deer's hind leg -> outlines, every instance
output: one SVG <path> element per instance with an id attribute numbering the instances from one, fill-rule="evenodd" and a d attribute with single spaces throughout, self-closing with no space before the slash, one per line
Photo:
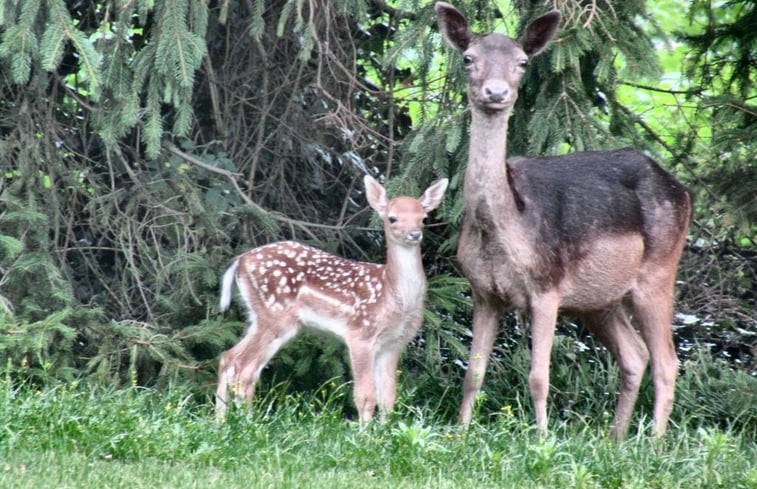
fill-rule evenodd
<path id="1" fill-rule="evenodd" d="M 678 360 L 672 336 L 672 322 L 675 269 L 667 270 L 663 267 L 640 277 L 637 286 L 631 293 L 634 316 L 650 355 L 655 395 L 654 408 L 655 433 L 659 438 L 665 433 L 673 404 L 678 365 Z"/>
<path id="2" fill-rule="evenodd" d="M 222 354 L 219 364 L 218 372 L 219 376 L 215 399 L 216 417 L 219 421 L 225 418 L 228 408 L 228 403 L 229 385 L 233 383 L 236 376 L 234 369 L 234 362 L 242 343 L 240 342 Z"/>
<path id="3" fill-rule="evenodd" d="M 627 434 L 632 414 L 638 395 L 640 386 L 649 358 L 649 354 L 641 337 L 630 323 L 622 305 L 618 304 L 612 308 L 602 311 L 582 314 L 583 323 L 593 334 L 612 354 L 620 368 L 620 386 L 617 404 L 611 433 L 617 440 L 622 440 Z"/>
<path id="4" fill-rule="evenodd" d="M 228 406 L 227 397 L 230 389 L 235 404 L 249 403 L 253 399 L 257 382 L 263 369 L 275 354 L 299 332 L 300 326 L 296 321 L 287 318 L 283 323 L 286 327 L 267 327 L 265 321 L 259 321 L 258 327 L 251 329 L 247 335 L 236 345 L 226 352 L 221 359 L 219 384 L 216 395 L 217 399 L 216 412 L 218 417 L 223 417 Z"/>

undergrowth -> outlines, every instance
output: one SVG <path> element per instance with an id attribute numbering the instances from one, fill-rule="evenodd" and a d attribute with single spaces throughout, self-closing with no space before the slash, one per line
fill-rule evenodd
<path id="1" fill-rule="evenodd" d="M 486 409 L 483 398 L 474 424 L 466 429 L 451 422 L 439 404 L 458 403 L 457 392 L 430 399 L 405 378 L 398 409 L 386 423 L 361 427 L 350 418 L 351 385 L 329 382 L 314 391 L 294 393 L 286 383 L 268 386 L 256 400 L 252 410 L 233 409 L 224 423 L 214 420 L 212 403 L 186 387 L 110 389 L 84 381 L 58 384 L 40 390 L 29 384 L 19 384 L 6 375 L 0 383 L 0 487 L 350 487 L 461 487 L 464 483 L 483 487 L 572 487 L 595 488 L 703 487 L 757 488 L 757 445 L 754 414 L 755 379 L 736 373 L 715 375 L 717 363 L 703 357 L 682 370 L 672 425 L 664 440 L 650 438 L 646 406 L 635 410 L 636 424 L 628 440 L 618 444 L 607 436 L 609 419 L 603 412 L 570 414 L 553 409 L 549 436 L 541 437 L 534 431 L 527 402 L 502 404 L 498 410 Z M 604 388 L 589 388 L 586 395 L 602 397 Z M 490 383 L 489 393 L 501 386 Z"/>

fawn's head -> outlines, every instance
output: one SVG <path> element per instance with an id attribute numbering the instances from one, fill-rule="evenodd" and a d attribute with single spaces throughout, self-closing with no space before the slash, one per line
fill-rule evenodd
<path id="1" fill-rule="evenodd" d="M 555 10 L 541 16 L 528 25 L 523 36 L 517 40 L 498 33 L 483 35 L 473 33 L 465 17 L 453 6 L 444 2 L 437 2 L 435 6 L 440 32 L 449 45 L 462 53 L 468 77 L 468 99 L 473 108 L 489 112 L 510 111 L 517 98 L 518 86 L 528 64 L 529 57 L 542 53 L 556 33 L 561 14 Z"/>
<path id="2" fill-rule="evenodd" d="M 402 196 L 387 201 L 386 191 L 376 180 L 369 176 L 365 176 L 364 181 L 367 199 L 371 207 L 378 213 L 382 220 L 388 245 L 390 242 L 406 246 L 415 246 L 419 244 L 422 238 L 423 222 L 428 213 L 440 204 L 448 184 L 448 179 L 444 178 L 427 189 L 419 199 Z"/>

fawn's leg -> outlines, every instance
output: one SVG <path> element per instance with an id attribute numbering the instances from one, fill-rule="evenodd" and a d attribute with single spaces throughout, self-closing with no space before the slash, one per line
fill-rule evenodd
<path id="1" fill-rule="evenodd" d="M 375 377 L 374 381 L 376 386 L 377 401 L 379 407 L 381 420 L 384 421 L 387 415 L 392 412 L 396 400 L 397 370 L 401 351 L 391 349 L 380 351 L 376 358 L 375 371 Z"/>
<path id="2" fill-rule="evenodd" d="M 260 322 L 257 328 L 251 331 L 234 347 L 226 353 L 236 352 L 232 359 L 226 359 L 226 368 L 222 373 L 224 377 L 223 381 L 219 383 L 218 389 L 231 390 L 236 403 L 250 403 L 254 396 L 255 388 L 257 382 L 263 369 L 279 349 L 296 336 L 300 329 L 296 322 L 290 322 L 287 328 L 266 328 L 265 323 Z"/>
<path id="3" fill-rule="evenodd" d="M 355 340 L 348 342 L 351 364 L 354 380 L 354 400 L 358 412 L 360 424 L 367 424 L 372 418 L 376 404 L 375 365 L 376 356 L 369 341 Z"/>

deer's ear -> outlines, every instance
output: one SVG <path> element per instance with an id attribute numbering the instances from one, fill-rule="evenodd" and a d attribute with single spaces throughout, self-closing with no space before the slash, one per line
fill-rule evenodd
<path id="1" fill-rule="evenodd" d="M 364 183 L 366 191 L 366 197 L 370 206 L 380 214 L 385 212 L 387 204 L 386 192 L 383 186 L 382 186 L 374 179 L 367 174 L 364 178 Z"/>
<path id="2" fill-rule="evenodd" d="M 437 2 L 435 5 L 439 29 L 442 35 L 449 45 L 461 52 L 467 50 L 473 37 L 473 34 L 466 19 L 456 8 L 449 4 L 444 2 Z"/>
<path id="3" fill-rule="evenodd" d="M 554 10 L 541 16 L 528 25 L 525 32 L 519 41 L 523 47 L 524 52 L 529 56 L 533 56 L 542 52 L 548 45 L 556 33 L 559 25 L 561 16 L 559 11 Z"/>
<path id="4" fill-rule="evenodd" d="M 429 187 L 424 193 L 420 199 L 420 203 L 426 213 L 438 207 L 442 200 L 449 182 L 447 178 L 444 178 Z"/>

